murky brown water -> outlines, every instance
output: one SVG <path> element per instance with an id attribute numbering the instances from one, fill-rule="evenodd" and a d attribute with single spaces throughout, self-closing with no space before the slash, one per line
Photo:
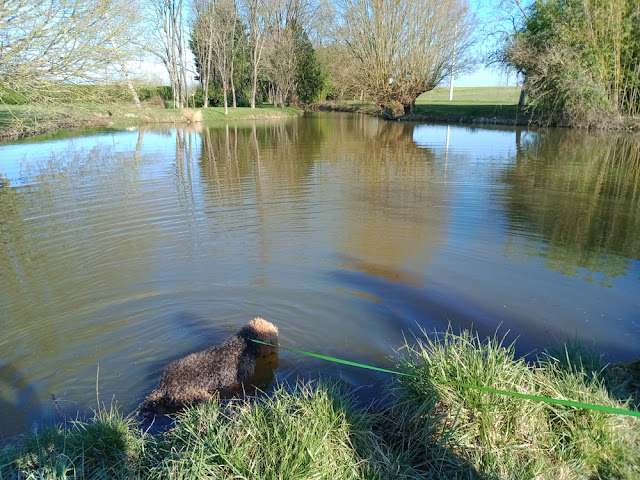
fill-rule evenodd
<path id="1" fill-rule="evenodd" d="M 640 356 L 640 138 L 622 135 L 605 136 L 561 130 L 535 132 L 398 123 L 345 114 L 310 114 L 298 119 L 187 131 L 182 129 L 133 131 L 0 146 L 0 436 L 23 431 L 36 421 L 56 419 L 51 393 L 58 399 L 59 408 L 71 416 L 95 406 L 97 370 L 100 399 L 108 404 L 113 397 L 127 413 L 152 389 L 167 362 L 221 340 L 258 314 L 279 325 L 283 345 L 392 368 L 393 354 L 409 331 L 473 327 L 484 334 L 510 331 L 522 354 L 573 337 L 618 359 Z M 376 391 L 389 377 L 282 351 L 274 377 L 283 381 L 327 375 Z"/>

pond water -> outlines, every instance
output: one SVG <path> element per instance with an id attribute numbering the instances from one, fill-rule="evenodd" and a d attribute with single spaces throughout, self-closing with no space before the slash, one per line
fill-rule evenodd
<path id="1" fill-rule="evenodd" d="M 257 315 L 277 323 L 282 345 L 392 369 L 395 352 L 412 332 L 473 328 L 483 335 L 508 334 L 523 355 L 572 338 L 606 353 L 610 361 L 640 357 L 640 139 L 629 135 L 602 135 L 564 130 L 529 130 L 401 123 L 347 114 L 315 113 L 294 119 L 203 128 L 129 131 L 0 146 L 0 436 L 20 433 L 36 422 L 58 419 L 59 410 L 71 417 L 96 407 L 96 382 L 102 403 L 114 400 L 128 414 L 151 391 L 168 361 L 221 341 Z M 281 351 L 277 368 L 264 374 L 282 381 L 330 376 L 376 394 L 390 376 Z"/>

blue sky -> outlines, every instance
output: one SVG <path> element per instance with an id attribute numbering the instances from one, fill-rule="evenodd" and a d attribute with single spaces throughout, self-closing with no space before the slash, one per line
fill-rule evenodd
<path id="1" fill-rule="evenodd" d="M 515 1 L 493 0 L 468 0 L 471 8 L 475 13 L 478 23 L 476 33 L 478 42 L 475 48 L 478 58 L 483 58 L 483 51 L 491 51 L 494 47 L 494 37 L 486 32 L 495 33 L 503 30 L 511 31 L 513 27 L 509 18 L 512 14 L 515 18 L 522 17 Z M 477 68 L 472 72 L 465 75 L 455 76 L 454 81 L 454 86 L 459 87 L 484 86 L 508 86 L 521 85 L 522 81 L 512 73 L 510 75 L 499 69 L 490 69 L 484 68 L 480 60 Z M 521 5 L 525 8 L 532 4 L 534 0 L 520 0 Z M 447 79 L 447 87 L 449 84 Z"/>
<path id="2" fill-rule="evenodd" d="M 507 75 L 503 72 L 501 72 L 484 68 L 479 68 L 472 73 L 462 75 L 458 78 L 454 77 L 454 87 L 465 87 L 488 86 L 509 86 L 520 85 L 521 83 L 516 82 L 516 79 L 514 75 Z M 450 85 L 448 80 L 447 79 L 446 86 Z"/>

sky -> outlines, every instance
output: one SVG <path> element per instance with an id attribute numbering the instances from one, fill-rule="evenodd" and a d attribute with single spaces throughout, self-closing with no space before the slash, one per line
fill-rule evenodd
<path id="1" fill-rule="evenodd" d="M 517 83 L 514 75 L 507 75 L 503 72 L 486 69 L 482 67 L 471 73 L 456 78 L 454 73 L 454 87 L 473 87 L 496 86 L 513 86 L 521 84 Z M 445 87 L 449 85 L 449 81 L 447 78 Z"/>

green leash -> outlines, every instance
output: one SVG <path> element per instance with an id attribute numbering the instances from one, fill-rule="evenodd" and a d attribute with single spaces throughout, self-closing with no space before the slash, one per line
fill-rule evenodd
<path id="1" fill-rule="evenodd" d="M 481 391 L 491 393 L 536 401 L 541 402 L 579 408 L 629 416 L 640 417 L 640 412 L 636 411 L 585 403 L 574 401 L 514 392 L 451 382 L 443 382 L 442 384 Z M 318 358 L 329 361 L 392 374 L 407 376 L 413 376 L 410 374 L 398 371 L 385 369 L 329 356 L 275 345 L 257 340 L 251 339 L 253 342 L 288 350 L 308 356 Z"/>

